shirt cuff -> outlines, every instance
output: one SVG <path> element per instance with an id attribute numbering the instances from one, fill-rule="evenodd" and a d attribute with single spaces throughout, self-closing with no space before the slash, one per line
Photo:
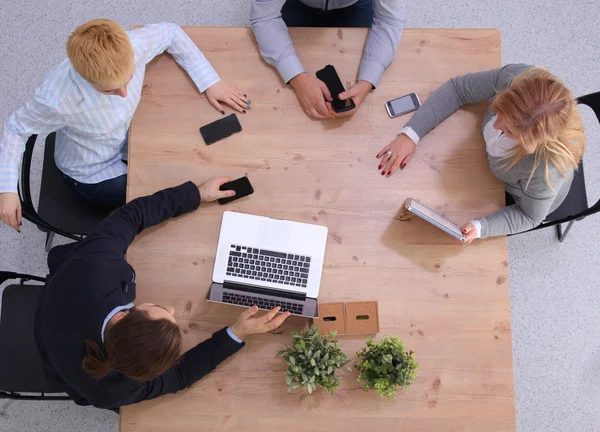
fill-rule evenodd
<path id="1" fill-rule="evenodd" d="M 235 335 L 231 329 L 231 327 L 227 327 L 226 331 L 229 336 L 235 341 L 240 344 L 243 343 L 243 340 L 240 339 Z"/>
<path id="2" fill-rule="evenodd" d="M 182 214 L 185 213 L 190 212 L 199 208 L 201 202 L 201 198 L 198 186 L 194 183 L 191 180 L 175 188 L 180 189 L 187 197 Z"/>
<path id="3" fill-rule="evenodd" d="M 360 65 L 358 75 L 358 81 L 362 80 L 370 82 L 374 89 L 377 85 L 382 76 L 385 69 L 382 65 L 376 62 L 369 60 L 363 59 Z"/>
<path id="4" fill-rule="evenodd" d="M 198 64 L 195 68 L 188 71 L 188 74 L 194 82 L 201 93 L 203 93 L 209 88 L 213 85 L 221 80 L 215 69 L 208 63 Z"/>
<path id="5" fill-rule="evenodd" d="M 404 133 L 406 135 L 417 144 L 420 142 L 420 138 L 416 133 L 411 127 L 405 127 L 400 130 L 399 135 Z"/>
<path id="6" fill-rule="evenodd" d="M 18 193 L 17 187 L 19 176 L 19 169 L 11 164 L 7 163 L 0 163 L 0 193 Z"/>
<path id="7" fill-rule="evenodd" d="M 475 226 L 477 234 L 476 235 L 475 239 L 477 239 L 481 238 L 481 232 L 482 228 L 481 223 L 477 220 L 472 220 L 471 223 Z"/>
<path id="8" fill-rule="evenodd" d="M 300 61 L 298 57 L 294 54 L 286 57 L 284 59 L 277 63 L 276 67 L 279 73 L 286 84 L 288 84 L 290 80 L 301 73 L 306 72 Z"/>

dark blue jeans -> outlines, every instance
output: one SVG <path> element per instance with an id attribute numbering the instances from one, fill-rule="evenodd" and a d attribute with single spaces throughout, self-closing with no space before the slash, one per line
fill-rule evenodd
<path id="1" fill-rule="evenodd" d="M 282 9 L 282 18 L 288 27 L 348 27 L 371 28 L 374 14 L 373 4 L 373 0 L 359 0 L 350 6 L 340 9 L 325 11 L 316 8 L 312 8 L 305 5 L 298 0 L 287 0 Z"/>
<path id="2" fill-rule="evenodd" d="M 79 200 L 87 204 L 117 208 L 125 204 L 126 198 L 127 174 L 98 183 L 92 184 L 81 183 L 66 175 L 62 174 L 63 179 L 68 188 L 76 195 Z"/>

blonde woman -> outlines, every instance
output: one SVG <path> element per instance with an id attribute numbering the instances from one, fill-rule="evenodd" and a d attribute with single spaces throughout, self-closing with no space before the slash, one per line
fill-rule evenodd
<path id="1" fill-rule="evenodd" d="M 561 204 L 568 193 L 573 177 L 586 146 L 583 128 L 574 97 L 566 86 L 555 76 L 541 68 L 520 64 L 512 64 L 499 69 L 469 74 L 452 79 L 435 91 L 409 121 L 394 141 L 379 152 L 381 174 L 389 176 L 399 168 L 403 169 L 415 152 L 418 142 L 432 129 L 464 105 L 489 101 L 490 105 L 483 119 L 482 126 L 490 168 L 499 179 L 505 182 L 506 190 L 515 200 L 515 204 L 507 206 L 484 218 L 473 220 L 462 227 L 469 243 L 476 239 L 517 233 L 534 228 Z"/>
<path id="2" fill-rule="evenodd" d="M 17 190 L 17 184 L 22 156 L 28 137 L 34 134 L 43 134 L 56 131 L 55 161 L 67 186 L 82 201 L 89 204 L 117 207 L 125 203 L 127 165 L 122 161 L 127 159 L 127 132 L 134 113 L 140 101 L 146 66 L 156 56 L 167 51 L 188 74 L 197 88 L 220 113 L 226 114 L 221 102 L 244 114 L 251 105 L 245 94 L 231 85 L 221 80 L 216 71 L 195 44 L 179 26 L 169 23 L 153 24 L 127 32 L 116 22 L 105 19 L 97 19 L 79 26 L 70 36 L 66 45 L 68 58 L 48 73 L 43 83 L 36 91 L 33 99 L 12 114 L 5 124 L 3 136 L 0 142 L 0 220 L 20 232 L 21 208 Z"/>

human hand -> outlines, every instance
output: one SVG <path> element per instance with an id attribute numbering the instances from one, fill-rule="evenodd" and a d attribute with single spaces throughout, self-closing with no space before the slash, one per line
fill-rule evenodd
<path id="1" fill-rule="evenodd" d="M 240 112 L 246 113 L 246 109 L 251 109 L 251 102 L 244 93 L 231 85 L 223 81 L 219 81 L 208 88 L 205 92 L 208 99 L 211 104 L 224 115 L 225 111 L 219 102 L 223 102 Z"/>
<path id="2" fill-rule="evenodd" d="M 233 180 L 229 177 L 213 177 L 198 186 L 200 194 L 201 202 L 212 202 L 222 198 L 231 197 L 235 195 L 235 191 L 231 190 L 223 191 L 219 190 L 221 186 L 226 183 Z"/>
<path id="3" fill-rule="evenodd" d="M 351 116 L 357 111 L 361 104 L 372 88 L 372 84 L 368 81 L 360 80 L 349 89 L 339 94 L 338 97 L 341 100 L 346 100 L 351 99 L 356 106 L 354 109 L 341 113 L 334 113 L 335 117 L 340 117 Z"/>
<path id="4" fill-rule="evenodd" d="M 396 171 L 399 167 L 403 169 L 416 151 L 416 145 L 414 141 L 405 134 L 400 134 L 393 142 L 386 146 L 377 154 L 377 158 L 383 158 L 378 168 L 380 170 L 382 170 L 381 175 L 385 175 L 388 177 Z M 385 154 L 389 151 L 391 151 L 391 155 Z"/>
<path id="5" fill-rule="evenodd" d="M 22 211 L 19 197 L 17 193 L 9 192 L 4 193 L 0 193 L 0 220 L 20 233 L 20 230 Z"/>
<path id="6" fill-rule="evenodd" d="M 462 232 L 465 237 L 466 237 L 467 241 L 463 243 L 470 244 L 477 236 L 477 229 L 473 223 L 469 222 L 462 227 Z"/>
<path id="7" fill-rule="evenodd" d="M 285 312 L 276 317 L 276 315 L 280 309 L 279 305 L 272 310 L 258 317 L 253 317 L 260 309 L 256 306 L 252 306 L 241 314 L 236 321 L 231 327 L 231 331 L 240 339 L 245 339 L 248 335 L 265 333 L 276 329 L 281 325 L 290 314 L 290 312 Z"/>
<path id="8" fill-rule="evenodd" d="M 318 119 L 335 118 L 331 110 L 327 106 L 326 101 L 332 101 L 331 95 L 325 83 L 317 78 L 309 75 L 305 71 L 290 80 L 289 84 L 294 88 L 298 100 L 306 114 L 312 118 Z"/>

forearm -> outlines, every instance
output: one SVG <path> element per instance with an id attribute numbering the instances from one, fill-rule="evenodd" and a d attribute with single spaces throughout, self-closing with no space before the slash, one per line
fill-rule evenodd
<path id="1" fill-rule="evenodd" d="M 220 80 L 216 71 L 200 50 L 179 25 L 173 25 L 173 40 L 167 51 L 188 74 L 196 85 L 200 92 L 204 92 L 208 88 Z"/>
<path id="2" fill-rule="evenodd" d="M 136 403 L 141 401 L 155 398 L 166 394 L 178 392 L 187 388 L 215 369 L 218 365 L 241 349 L 244 345 L 233 340 L 227 333 L 225 328 L 213 334 L 211 338 L 197 345 L 184 354 L 179 364 L 158 378 L 145 384 L 124 401 L 123 405 Z"/>
<path id="3" fill-rule="evenodd" d="M 394 2 L 375 1 L 373 2 L 375 10 L 372 27 L 368 35 L 362 60 L 359 68 L 358 79 L 370 82 L 376 88 L 383 73 L 395 58 L 404 26 L 405 22 L 405 0 L 398 0 Z"/>
<path id="4" fill-rule="evenodd" d="M 213 334 L 211 338 L 199 344 L 184 354 L 182 361 L 176 368 L 178 377 L 177 382 L 179 391 L 189 387 L 193 384 L 212 371 L 221 363 L 244 347 L 245 343 L 240 343 L 234 340 L 227 332 L 227 328 L 224 328 Z"/>
<path id="5" fill-rule="evenodd" d="M 495 96 L 497 91 L 505 89 L 514 77 L 530 67 L 523 64 L 513 64 L 500 68 L 481 72 L 471 73 L 453 78 L 434 91 L 407 123 L 406 126 L 414 130 L 417 135 L 422 138 L 435 127 L 452 114 L 465 105 L 489 101 Z"/>
<path id="6" fill-rule="evenodd" d="M 526 231 L 536 227 L 544 220 L 542 219 L 534 219 L 528 215 L 520 208 L 518 204 L 514 204 L 500 209 L 489 216 L 484 218 L 476 219 L 481 225 L 481 238 L 493 237 L 497 236 L 514 234 Z"/>
<path id="7" fill-rule="evenodd" d="M 155 57 L 166 50 L 182 68 L 186 71 L 197 87 L 200 92 L 204 92 L 208 88 L 220 80 L 220 78 L 215 70 L 200 50 L 180 26 L 171 23 L 150 24 L 143 28 L 134 30 L 130 33 L 144 42 L 144 49 L 143 54 L 145 63 L 149 62 Z"/>
<path id="8" fill-rule="evenodd" d="M 265 61 L 276 68 L 286 84 L 293 78 L 299 74 L 305 71 L 295 51 L 286 25 L 281 16 L 281 9 L 286 0 L 271 0 L 267 1 L 259 0 L 251 0 L 250 20 L 252 29 L 258 44 L 261 54 Z"/>
<path id="9" fill-rule="evenodd" d="M 0 193 L 8 192 L 17 193 L 17 186 L 22 158 L 28 138 L 32 135 L 52 132 L 56 130 L 64 124 L 62 116 L 40 100 L 34 99 L 13 113 L 5 123 L 2 139 L 0 143 Z"/>
<path id="10" fill-rule="evenodd" d="M 421 139 L 428 133 L 462 106 L 462 103 L 458 96 L 454 83 L 450 80 L 434 91 L 418 110 L 414 114 L 410 120 L 406 123 L 405 127 L 412 129 L 417 136 Z"/>
<path id="11" fill-rule="evenodd" d="M 19 173 L 19 169 L 22 157 L 19 155 L 14 155 L 14 157 L 9 157 L 13 155 L 6 155 L 5 153 L 4 157 L 8 156 L 8 160 L 4 162 L 0 162 L 0 193 L 17 193 L 17 188 Z"/>
<path id="12" fill-rule="evenodd" d="M 531 179 L 523 178 L 517 181 L 524 187 L 513 195 L 517 203 L 500 209 L 488 217 L 476 220 L 481 224 L 481 238 L 503 235 L 514 234 L 532 229 L 542 223 L 546 218 L 555 204 L 557 198 L 565 183 L 565 179 L 557 173 L 552 182 L 552 189 L 547 185 L 543 172 L 539 171 Z"/>
<path id="13" fill-rule="evenodd" d="M 102 222 L 96 228 L 82 243 L 79 249 L 79 253 L 89 253 L 96 252 L 124 254 L 136 235 L 146 229 L 169 219 L 197 209 L 200 204 L 200 194 L 197 186 L 190 181 L 179 186 L 162 190 L 152 195 L 138 198 L 123 206 L 114 212 Z"/>
<path id="14" fill-rule="evenodd" d="M 17 193 L 17 185 L 22 157 L 27 139 L 26 133 L 21 133 L 11 126 L 11 121 L 14 117 L 14 114 L 6 124 L 4 130 L 4 135 L 0 144 L 0 193 L 8 192 Z"/>

